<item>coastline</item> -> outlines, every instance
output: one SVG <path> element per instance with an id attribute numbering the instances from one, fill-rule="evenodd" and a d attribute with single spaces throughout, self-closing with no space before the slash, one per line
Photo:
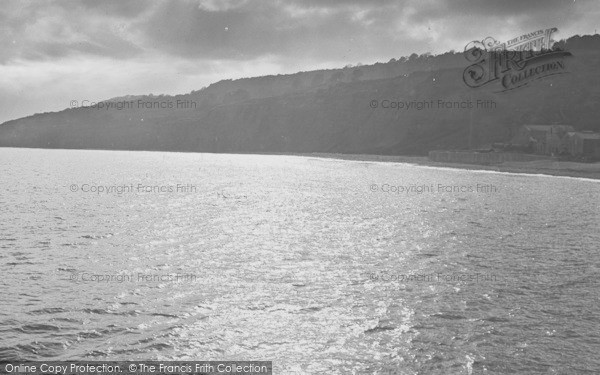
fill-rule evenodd
<path id="1" fill-rule="evenodd" d="M 216 154 L 259 155 L 280 155 L 310 157 L 329 159 L 347 160 L 371 162 L 388 162 L 413 164 L 421 166 L 450 168 L 477 171 L 491 171 L 522 174 L 539 174 L 544 175 L 594 179 L 600 181 L 600 162 L 592 163 L 583 163 L 548 160 L 542 160 L 523 162 L 507 162 L 491 165 L 436 162 L 425 156 L 408 156 L 361 154 L 321 153 L 279 153 L 257 152 L 238 152 L 236 153 L 218 153 Z M 111 151 L 147 152 L 203 153 L 196 151 L 176 151 L 154 150 L 96 149 L 58 148 L 4 147 L 0 146 L 1 148 L 53 150 Z"/>
<path id="2" fill-rule="evenodd" d="M 436 162 L 431 160 L 425 156 L 396 156 L 386 155 L 352 154 L 314 153 L 308 154 L 298 154 L 304 156 L 346 160 L 365 161 L 390 162 L 415 164 L 422 166 L 451 168 L 477 171 L 478 170 L 502 172 L 528 174 L 540 174 L 545 175 L 595 179 L 600 181 L 600 162 L 592 163 L 582 163 L 562 161 L 547 160 L 543 160 L 523 162 L 504 162 L 499 164 L 489 165 Z"/>

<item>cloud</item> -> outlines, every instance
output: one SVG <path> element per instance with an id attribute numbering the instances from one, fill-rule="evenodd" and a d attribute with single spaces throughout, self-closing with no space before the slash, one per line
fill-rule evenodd
<path id="1" fill-rule="evenodd" d="M 142 15 L 147 10 L 152 7 L 151 2 L 144 0 L 104 0 L 100 1 L 94 0 L 70 0 L 69 6 L 72 6 L 82 8 L 84 12 L 94 12 L 97 14 L 102 15 L 102 14 L 124 19 L 130 19 Z"/>
<path id="2" fill-rule="evenodd" d="M 91 2 L 60 1 L 39 1 L 5 2 L 0 13 L 0 43 L 6 48 L 0 49 L 0 65 L 20 60 L 54 60 L 69 56 L 90 55 L 119 58 L 131 57 L 142 52 L 141 47 L 136 44 L 128 30 L 129 22 L 142 14 L 145 9 L 139 2 L 130 0 L 121 3 L 114 1 L 102 2 L 102 5 L 95 5 Z"/>
<path id="3" fill-rule="evenodd" d="M 385 0 L 377 2 L 354 0 L 185 0 L 179 1 L 157 0 L 55 1 L 9 1 L 0 12 L 0 41 L 6 48 L 0 50 L 0 64 L 20 59 L 31 60 L 57 59 L 70 56 L 92 55 L 120 59 L 166 55 L 188 59 L 216 59 L 249 60 L 268 55 L 297 58 L 307 54 L 316 59 L 332 60 L 336 55 L 351 62 L 357 59 L 371 60 L 385 55 L 392 57 L 413 52 L 422 53 L 427 48 L 434 53 L 453 48 L 460 42 L 490 35 L 513 35 L 545 27 L 568 27 L 579 22 L 592 25 L 587 14 L 598 14 L 598 6 L 593 0 L 549 0 L 543 3 L 531 0 L 484 1 L 466 0 L 443 1 L 437 0 Z"/>

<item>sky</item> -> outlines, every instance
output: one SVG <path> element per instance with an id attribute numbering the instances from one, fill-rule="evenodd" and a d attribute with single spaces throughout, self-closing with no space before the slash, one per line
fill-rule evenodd
<path id="1" fill-rule="evenodd" d="M 67 108 L 73 100 L 97 101 L 125 95 L 188 93 L 220 80 L 297 72 L 387 61 L 414 53 L 443 53 L 451 50 L 462 51 L 468 42 L 491 36 L 502 42 L 535 30 L 557 27 L 559 32 L 553 36 L 556 41 L 575 35 L 594 34 L 600 25 L 600 0 L 383 0 L 372 1 L 350 0 L 68 0 L 3 0 L 0 9 L 0 122 L 42 112 L 58 111 Z"/>

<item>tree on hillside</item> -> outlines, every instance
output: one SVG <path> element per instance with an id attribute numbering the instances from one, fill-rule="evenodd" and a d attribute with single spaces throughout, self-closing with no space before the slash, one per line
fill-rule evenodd
<path id="1" fill-rule="evenodd" d="M 318 71 L 320 72 L 315 73 L 312 79 L 311 80 L 311 86 L 317 86 L 323 83 L 324 79 L 324 74 L 322 71 Z"/>
<path id="2" fill-rule="evenodd" d="M 331 76 L 330 81 L 334 83 L 342 81 L 344 77 L 344 75 L 343 71 L 337 71 Z"/>
<path id="3" fill-rule="evenodd" d="M 364 72 L 360 69 L 354 69 L 352 73 L 352 81 L 355 82 L 360 80 L 360 79 L 364 74 Z"/>

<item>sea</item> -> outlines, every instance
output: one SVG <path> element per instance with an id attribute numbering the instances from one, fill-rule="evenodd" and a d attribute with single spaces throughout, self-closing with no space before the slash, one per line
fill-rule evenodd
<path id="1" fill-rule="evenodd" d="M 0 361 L 103 360 L 252 360 L 273 361 L 273 374 L 600 374 L 600 181 L 588 179 L 438 168 L 399 163 L 353 161 L 300 156 L 0 148 Z"/>

